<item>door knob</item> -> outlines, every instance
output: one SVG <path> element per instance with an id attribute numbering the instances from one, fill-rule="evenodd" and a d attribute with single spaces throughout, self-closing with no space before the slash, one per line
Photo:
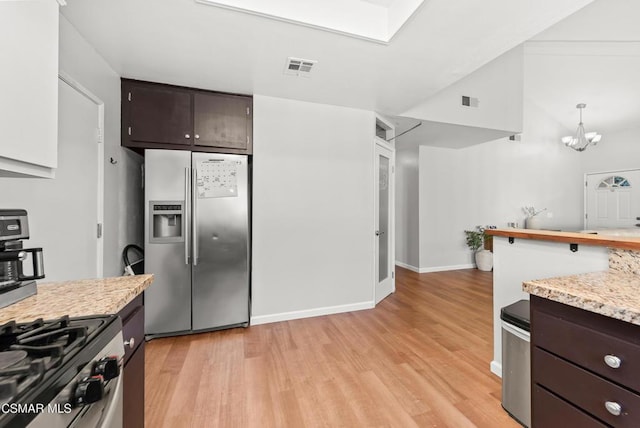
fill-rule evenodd
<path id="1" fill-rule="evenodd" d="M 186 133 L 188 134 L 185 134 L 185 138 L 188 139 L 190 138 L 190 134 Z"/>
<path id="2" fill-rule="evenodd" d="M 375 233 L 376 236 L 380 236 L 381 232 L 380 234 L 380 231 L 376 230 Z"/>

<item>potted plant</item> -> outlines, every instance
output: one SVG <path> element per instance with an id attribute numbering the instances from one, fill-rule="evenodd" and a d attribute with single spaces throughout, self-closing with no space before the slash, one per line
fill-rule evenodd
<path id="1" fill-rule="evenodd" d="M 484 227 L 476 226 L 474 230 L 465 230 L 464 232 L 466 236 L 466 243 L 470 249 L 474 252 L 475 260 L 477 268 L 482 271 L 491 271 L 493 266 L 493 256 L 491 252 L 483 248 L 484 241 L 486 236 Z"/>

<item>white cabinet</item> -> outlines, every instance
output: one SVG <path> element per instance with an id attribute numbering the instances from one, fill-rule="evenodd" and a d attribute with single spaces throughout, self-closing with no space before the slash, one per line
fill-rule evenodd
<path id="1" fill-rule="evenodd" d="M 57 164 L 58 56 L 58 35 L 59 5 L 56 0 L 10 0 L 0 2 L 0 102 L 0 176 L 18 175 L 52 177 Z"/>

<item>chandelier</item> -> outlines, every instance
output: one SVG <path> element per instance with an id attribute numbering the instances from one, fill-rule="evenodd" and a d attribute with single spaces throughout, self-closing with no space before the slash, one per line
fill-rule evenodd
<path id="1" fill-rule="evenodd" d="M 575 136 L 564 136 L 561 140 L 566 146 L 580 152 L 584 151 L 590 145 L 596 145 L 601 140 L 602 136 L 596 132 L 585 132 L 585 131 L 582 119 L 582 110 L 586 108 L 586 104 L 580 103 L 575 106 L 580 110 L 580 121 Z"/>

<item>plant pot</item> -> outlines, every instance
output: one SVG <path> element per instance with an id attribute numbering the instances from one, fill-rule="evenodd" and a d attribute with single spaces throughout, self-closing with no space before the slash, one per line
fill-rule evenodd
<path id="1" fill-rule="evenodd" d="M 531 217 L 529 217 L 525 219 L 525 228 L 528 229 L 541 229 L 541 221 L 539 217 L 535 216 Z"/>
<path id="2" fill-rule="evenodd" d="M 490 251 L 482 249 L 475 253 L 475 259 L 477 268 L 482 271 L 491 271 L 493 266 L 493 255 Z"/>

